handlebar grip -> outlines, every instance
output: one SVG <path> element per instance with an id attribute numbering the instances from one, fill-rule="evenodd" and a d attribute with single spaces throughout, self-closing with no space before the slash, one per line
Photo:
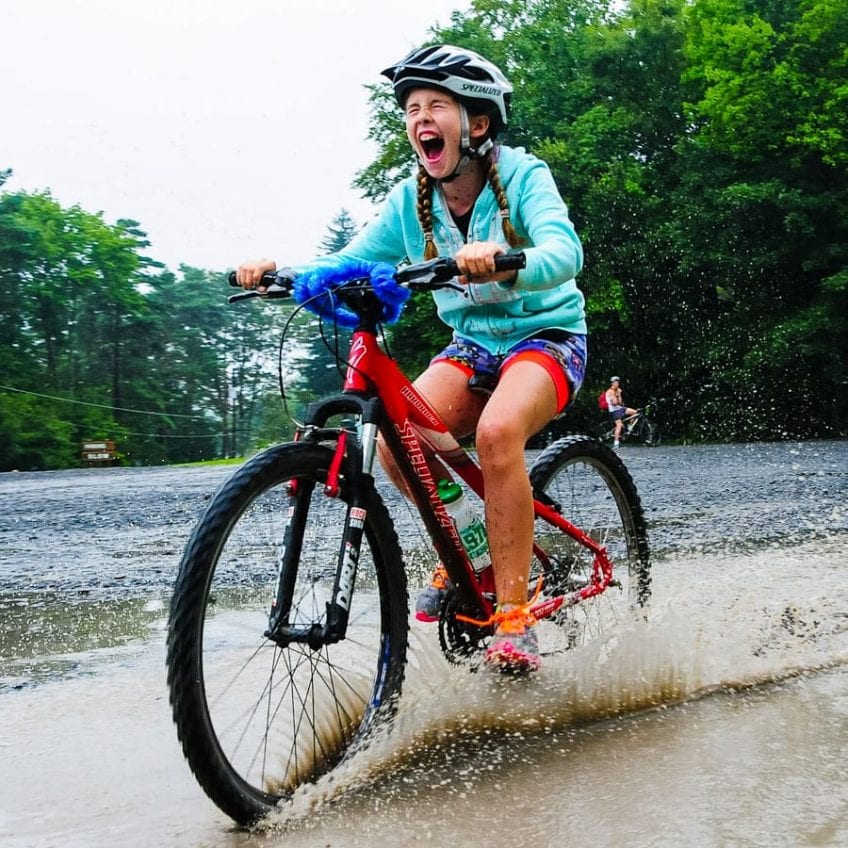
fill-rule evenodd
<path id="1" fill-rule="evenodd" d="M 495 265 L 497 271 L 521 270 L 526 266 L 526 257 L 523 251 L 515 253 L 499 255 L 495 257 Z"/>
<path id="2" fill-rule="evenodd" d="M 285 283 L 291 283 L 294 278 L 294 272 L 290 269 L 285 268 L 275 271 L 267 271 L 262 274 L 260 285 L 267 287 L 277 284 L 278 285 Z M 229 286 L 239 288 L 241 287 L 237 280 L 236 271 L 230 271 L 227 278 Z"/>
<path id="3" fill-rule="evenodd" d="M 523 251 L 509 254 L 501 254 L 494 257 L 496 272 L 520 270 L 526 267 L 526 257 Z M 454 259 L 449 258 L 445 260 L 446 267 L 451 268 L 451 276 L 457 276 L 461 273 Z"/>
<path id="4" fill-rule="evenodd" d="M 452 286 L 451 281 L 461 274 L 454 259 L 450 257 L 438 257 L 433 259 L 400 268 L 395 275 L 396 281 L 402 284 L 406 284 L 416 290 L 428 290 Z M 495 271 L 501 271 L 520 270 L 526 266 L 526 256 L 522 251 L 510 254 L 502 254 L 495 257 Z"/>

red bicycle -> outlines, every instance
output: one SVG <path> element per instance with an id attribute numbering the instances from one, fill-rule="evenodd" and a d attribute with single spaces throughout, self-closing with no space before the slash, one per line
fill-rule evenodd
<path id="1" fill-rule="evenodd" d="M 494 595 L 491 567 L 478 575 L 472 567 L 425 459 L 425 446 L 453 477 L 461 479 L 470 497 L 484 497 L 482 475 L 474 456 L 462 447 L 379 342 L 379 327 L 386 319 L 386 304 L 372 272 L 334 280 L 304 305 L 327 318 L 341 315 L 354 324 L 341 393 L 311 405 L 294 441 L 266 449 L 241 466 L 213 497 L 188 543 L 182 559 L 170 609 L 167 655 L 170 700 L 183 751 L 195 776 L 215 804 L 242 826 L 255 823 L 304 782 L 314 781 L 361 747 L 395 714 L 404 679 L 409 625 L 406 567 L 443 561 L 452 583 L 438 626 L 439 640 L 447 659 L 476 668 L 490 637 Z M 554 442 L 537 456 L 529 469 L 535 497 L 536 531 L 531 583 L 536 587 L 532 604 L 543 654 L 573 650 L 586 641 L 609 635 L 623 619 L 637 615 L 650 596 L 650 562 L 645 522 L 636 486 L 619 457 L 593 438 L 575 435 Z M 378 433 L 383 437 L 414 499 L 416 522 L 427 534 L 403 527 L 400 539 L 395 524 L 404 518 L 402 509 L 388 510 L 386 498 L 399 500 L 376 462 Z M 390 286 L 420 290 L 455 285 L 458 269 L 453 260 L 441 258 L 392 271 Z M 243 292 L 232 297 L 289 298 L 296 283 L 282 272 L 266 277 L 267 292 Z M 498 270 L 523 267 L 521 253 L 499 257 Z"/>

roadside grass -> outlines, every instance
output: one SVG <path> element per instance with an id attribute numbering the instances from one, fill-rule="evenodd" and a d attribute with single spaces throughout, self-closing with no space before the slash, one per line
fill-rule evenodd
<path id="1" fill-rule="evenodd" d="M 245 461 L 245 457 L 234 457 L 236 458 L 219 459 L 182 463 L 176 463 L 171 467 L 207 467 L 218 466 L 237 465 L 241 464 Z"/>

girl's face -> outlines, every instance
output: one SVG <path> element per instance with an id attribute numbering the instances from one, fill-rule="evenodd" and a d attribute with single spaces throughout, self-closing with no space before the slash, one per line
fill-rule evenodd
<path id="1" fill-rule="evenodd" d="M 460 160 L 461 124 L 459 103 L 447 92 L 425 88 L 415 88 L 410 91 L 405 101 L 405 118 L 407 134 L 413 149 L 429 175 L 436 180 L 447 177 L 454 171 Z M 481 138 L 488 128 L 488 118 L 481 116 L 470 119 L 472 144 Z"/>

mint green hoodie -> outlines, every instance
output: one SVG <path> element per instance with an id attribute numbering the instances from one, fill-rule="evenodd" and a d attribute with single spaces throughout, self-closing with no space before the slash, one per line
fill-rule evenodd
<path id="1" fill-rule="evenodd" d="M 470 296 L 448 289 L 433 292 L 439 316 L 459 335 L 474 341 L 496 355 L 505 352 L 520 341 L 545 329 L 560 329 L 574 333 L 586 333 L 584 299 L 574 279 L 582 266 L 582 247 L 547 165 L 521 148 L 496 147 L 498 169 L 508 200 L 512 224 L 525 242 L 526 267 L 520 271 L 514 284 L 486 283 L 470 286 Z M 368 261 L 383 261 L 396 265 L 408 259 L 412 264 L 423 260 L 424 236 L 416 215 L 417 187 L 415 177 L 403 180 L 390 193 L 380 213 L 338 254 Z M 474 205 L 468 231 L 468 241 L 497 241 L 507 246 L 501 227 L 501 216 L 494 194 L 487 183 Z M 466 241 L 448 211 L 439 191 L 433 195 L 434 239 L 440 255 L 454 256 Z M 315 262 L 323 265 L 327 258 Z"/>

